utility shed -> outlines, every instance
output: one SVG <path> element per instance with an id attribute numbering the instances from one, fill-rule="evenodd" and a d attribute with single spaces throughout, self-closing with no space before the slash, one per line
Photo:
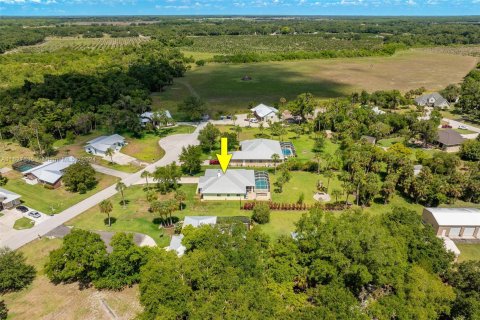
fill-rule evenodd
<path id="1" fill-rule="evenodd" d="M 422 217 L 424 222 L 432 225 L 437 235 L 451 238 L 452 239 L 480 239 L 480 209 L 472 208 L 424 208 Z"/>

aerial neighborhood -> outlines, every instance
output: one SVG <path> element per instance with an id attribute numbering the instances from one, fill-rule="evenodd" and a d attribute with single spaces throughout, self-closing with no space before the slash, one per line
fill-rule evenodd
<path id="1" fill-rule="evenodd" d="M 480 21 L 476 16 L 444 17 L 405 18 L 363 16 L 361 10 L 349 2 L 343 4 L 361 17 L 231 16 L 78 16 L 21 18 L 24 8 L 7 0 L 0 11 L 15 5 L 19 14 L 0 21 L 0 311 L 0 320 L 28 319 L 480 319 L 480 81 Z M 188 6 L 169 1 L 156 9 L 185 11 Z M 300 1 L 295 6 L 311 5 L 304 15 L 321 5 Z M 31 8 L 31 1 L 21 1 L 25 8 Z M 423 13 L 424 5 L 414 4 Z M 235 6 L 241 11 L 247 3 Z"/>

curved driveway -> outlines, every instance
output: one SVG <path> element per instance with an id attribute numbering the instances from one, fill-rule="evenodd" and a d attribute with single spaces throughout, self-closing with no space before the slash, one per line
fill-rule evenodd
<path id="1" fill-rule="evenodd" d="M 78 203 L 58 214 L 30 229 L 17 231 L 15 230 L 10 234 L 0 235 L 0 247 L 5 246 L 14 250 L 34 240 L 40 236 L 43 236 L 50 231 L 74 218 L 89 209 L 97 205 L 102 201 L 111 197 L 116 194 L 115 185 L 102 190 L 88 198 Z M 201 123 L 192 134 L 183 134 L 168 136 L 159 141 L 160 146 L 164 149 L 166 153 L 164 157 L 158 161 L 150 165 L 138 172 L 132 174 L 122 180 L 125 185 L 130 186 L 136 184 L 141 179 L 141 173 L 146 170 L 153 172 L 156 167 L 168 165 L 174 161 L 178 161 L 179 156 L 184 146 L 193 145 L 198 145 L 198 136 L 199 132 L 207 123 Z"/>

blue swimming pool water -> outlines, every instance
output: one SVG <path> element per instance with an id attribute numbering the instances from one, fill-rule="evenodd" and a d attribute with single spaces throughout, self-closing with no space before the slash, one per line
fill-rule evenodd
<path id="1" fill-rule="evenodd" d="M 18 166 L 18 171 L 23 172 L 27 171 L 35 167 L 32 165 L 24 164 L 26 165 L 23 165 L 19 167 Z"/>
<path id="2" fill-rule="evenodd" d="M 282 149 L 283 154 L 284 156 L 288 156 L 292 155 L 292 151 L 289 149 Z"/>

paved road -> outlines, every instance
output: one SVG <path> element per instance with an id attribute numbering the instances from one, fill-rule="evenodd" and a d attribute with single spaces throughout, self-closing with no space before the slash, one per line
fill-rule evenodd
<path id="1" fill-rule="evenodd" d="M 7 239 L 3 240 L 0 246 L 5 246 L 13 249 L 17 249 L 41 236 L 43 236 L 52 230 L 74 218 L 87 210 L 97 205 L 102 201 L 111 197 L 116 194 L 115 184 L 105 189 L 84 200 L 43 222 L 36 225 L 31 229 L 18 231 L 12 236 Z M 160 140 L 159 144 L 167 152 L 162 159 L 140 171 L 122 179 L 123 183 L 128 186 L 134 185 L 140 180 L 145 180 L 141 177 L 141 173 L 145 170 L 152 172 L 159 166 L 164 166 L 178 160 L 180 154 L 183 146 L 192 145 L 198 145 L 198 133 L 207 123 L 201 123 L 192 134 L 172 135 Z"/>
<path id="2" fill-rule="evenodd" d="M 459 127 L 460 126 L 464 126 L 469 130 L 478 133 L 480 133 L 480 128 L 458 121 L 446 118 L 441 119 L 445 122 L 448 122 L 454 129 Z"/>
<path id="3" fill-rule="evenodd" d="M 126 178 L 131 174 L 124 172 L 120 171 L 109 168 L 95 164 L 91 164 L 95 171 L 104 174 L 117 177 L 122 179 Z"/>

